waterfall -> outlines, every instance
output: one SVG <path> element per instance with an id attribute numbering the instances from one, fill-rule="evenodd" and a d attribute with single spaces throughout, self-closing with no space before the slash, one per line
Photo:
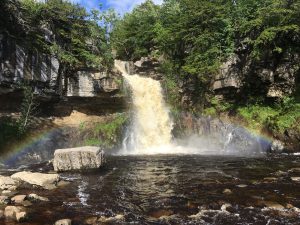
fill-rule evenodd
<path id="1" fill-rule="evenodd" d="M 125 146 L 124 153 L 135 154 L 167 153 L 172 137 L 171 130 L 172 132 L 173 123 L 169 115 L 169 111 L 165 104 L 162 88 L 160 82 L 151 78 L 139 76 L 140 75 L 129 75 L 126 70 L 126 62 L 116 61 L 115 64 L 117 69 L 122 72 L 124 79 L 131 89 L 133 109 L 133 116 L 131 125 Z"/>
<path id="2" fill-rule="evenodd" d="M 230 124 L 224 123 L 218 119 L 205 118 L 191 119 L 192 126 L 199 126 L 198 129 L 201 129 L 201 124 L 204 124 L 204 128 L 210 128 L 205 132 L 200 134 L 195 131 L 187 136 L 180 139 L 172 140 L 173 121 L 170 117 L 168 108 L 166 106 L 161 85 L 159 81 L 146 77 L 140 76 L 136 74 L 130 75 L 130 65 L 126 62 L 115 60 L 115 68 L 121 72 L 127 85 L 130 86 L 132 102 L 132 118 L 130 126 L 127 130 L 123 143 L 123 147 L 119 153 L 127 155 L 128 154 L 189 154 L 218 155 L 254 155 L 263 153 L 268 149 L 269 143 L 263 139 L 251 134 L 245 129 Z M 204 123 L 199 123 L 199 119 L 204 120 Z"/>

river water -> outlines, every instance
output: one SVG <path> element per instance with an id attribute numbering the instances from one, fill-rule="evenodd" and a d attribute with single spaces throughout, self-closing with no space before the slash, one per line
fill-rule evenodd
<path id="1" fill-rule="evenodd" d="M 300 224 L 300 183 L 290 178 L 300 177 L 300 156 L 280 156 L 253 158 L 190 155 L 156 155 L 152 156 L 109 156 L 105 167 L 97 172 L 83 174 L 73 173 L 60 174 L 64 180 L 69 180 L 70 184 L 52 191 L 34 190 L 35 193 L 48 197 L 51 202 L 37 203 L 30 207 L 30 223 L 23 224 L 53 224 L 56 220 L 64 218 L 71 218 L 74 224 L 85 224 L 86 220 L 92 217 L 102 218 L 101 222 L 94 224 L 225 224 Z M 26 170 L 50 172 L 51 167 L 44 164 L 30 165 Z M 22 191 L 32 193 L 32 189 Z M 5 170 L 5 175 L 10 174 Z"/>

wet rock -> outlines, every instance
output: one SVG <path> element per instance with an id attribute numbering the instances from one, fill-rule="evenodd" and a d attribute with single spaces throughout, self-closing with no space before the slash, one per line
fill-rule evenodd
<path id="1" fill-rule="evenodd" d="M 123 215 L 120 214 L 112 217 L 107 217 L 109 218 L 102 216 L 98 219 L 98 222 L 106 223 L 109 222 L 120 221 L 124 221 L 125 219 L 124 215 Z"/>
<path id="2" fill-rule="evenodd" d="M 10 203 L 10 198 L 7 196 L 0 196 L 0 204 L 4 204 L 5 205 Z"/>
<path id="3" fill-rule="evenodd" d="M 14 196 L 12 199 L 11 197 L 11 201 L 17 204 L 19 204 L 25 201 L 26 197 L 26 195 L 18 195 Z"/>
<path id="4" fill-rule="evenodd" d="M 291 180 L 295 182 L 300 182 L 300 177 L 291 177 Z"/>
<path id="5" fill-rule="evenodd" d="M 57 185 L 59 187 L 64 187 L 70 184 L 71 182 L 66 181 L 62 180 L 58 182 Z"/>
<path id="6" fill-rule="evenodd" d="M 280 140 L 276 140 L 272 142 L 271 148 L 271 152 L 274 153 L 281 153 L 284 149 L 284 144 L 279 141 Z"/>
<path id="7" fill-rule="evenodd" d="M 283 210 L 284 208 L 284 206 L 276 202 L 268 201 L 263 201 L 262 203 L 267 207 L 278 210 Z"/>
<path id="8" fill-rule="evenodd" d="M 4 214 L 5 218 L 9 220 L 15 220 L 19 222 L 24 221 L 26 219 L 27 215 L 25 208 L 18 206 L 7 206 L 5 209 Z"/>
<path id="9" fill-rule="evenodd" d="M 224 189 L 223 192 L 223 194 L 228 194 L 226 195 L 232 194 L 232 191 L 229 189 Z"/>
<path id="10" fill-rule="evenodd" d="M 22 181 L 28 183 L 32 185 L 36 185 L 41 187 L 45 189 L 54 189 L 56 186 L 56 184 L 59 180 L 59 175 L 57 174 L 49 174 L 37 173 L 27 172 L 23 171 L 25 172 L 20 172 L 16 173 L 11 176 L 14 180 Z"/>
<path id="11" fill-rule="evenodd" d="M 5 190 L 9 190 L 13 189 L 17 186 L 18 182 L 10 177 L 2 176 L 0 176 L 0 189 Z"/>
<path id="12" fill-rule="evenodd" d="M 28 197 L 30 200 L 37 201 L 49 201 L 49 199 L 45 197 L 40 196 L 36 194 L 32 194 L 34 193 L 30 194 L 29 193 Z"/>
<path id="13" fill-rule="evenodd" d="M 71 225 L 72 223 L 73 222 L 69 219 L 61 219 L 63 220 L 59 220 L 55 222 L 55 225 Z"/>
<path id="14" fill-rule="evenodd" d="M 55 151 L 54 156 L 53 166 L 55 171 L 66 171 L 77 170 L 92 169 L 96 169 L 103 165 L 104 161 L 104 153 L 99 147 L 95 147 L 87 146 L 85 147 L 74 148 L 66 149 L 59 149 Z"/>

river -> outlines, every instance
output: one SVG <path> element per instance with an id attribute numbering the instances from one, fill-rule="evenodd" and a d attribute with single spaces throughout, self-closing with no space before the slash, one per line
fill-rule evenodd
<path id="1" fill-rule="evenodd" d="M 226 156 L 173 155 L 156 155 L 152 156 L 109 156 L 105 167 L 98 172 L 86 173 L 66 173 L 62 174 L 63 179 L 71 181 L 68 185 L 51 191 L 37 190 L 33 192 L 49 198 L 50 202 L 35 204 L 31 208 L 31 215 L 30 223 L 23 224 L 53 224 L 56 220 L 64 218 L 71 218 L 74 224 L 84 224 L 87 219 L 102 216 L 102 221 L 97 224 L 217 224 L 299 224 L 300 218 L 299 208 L 300 204 L 300 183 L 292 180 L 300 176 L 300 156 L 279 156 L 255 158 L 249 158 Z M 29 165 L 26 170 L 50 172 L 52 168 L 45 164 Z M 8 169 L 1 172 L 9 175 Z M 28 193 L 32 192 L 32 188 L 28 188 Z"/>

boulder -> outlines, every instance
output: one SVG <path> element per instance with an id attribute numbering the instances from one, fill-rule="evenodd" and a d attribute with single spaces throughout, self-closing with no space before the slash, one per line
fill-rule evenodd
<path id="1" fill-rule="evenodd" d="M 55 225 L 71 225 L 72 223 L 73 222 L 69 219 L 63 219 L 61 220 L 57 221 L 56 220 Z"/>
<path id="2" fill-rule="evenodd" d="M 14 188 L 14 186 L 15 188 L 18 182 L 10 177 L 2 176 L 0 176 L 0 189 L 5 190 L 9 190 Z"/>
<path id="3" fill-rule="evenodd" d="M 5 218 L 9 220 L 23 221 L 27 216 L 27 215 L 26 211 L 24 207 L 16 206 L 7 206 L 5 209 L 4 214 Z"/>
<path id="4" fill-rule="evenodd" d="M 99 168 L 103 165 L 104 161 L 104 153 L 99 147 L 95 147 L 87 146 L 85 147 L 74 148 L 66 149 L 59 149 L 55 151 L 54 156 L 53 166 L 55 171 L 67 171 L 76 170 L 95 169 Z"/>
<path id="5" fill-rule="evenodd" d="M 21 181 L 28 183 L 32 185 L 36 185 L 41 187 L 45 189 L 53 189 L 55 188 L 57 183 L 59 180 L 59 175 L 57 174 L 51 174 L 35 173 L 29 172 L 23 171 L 25 172 L 19 172 L 12 175 L 11 178 L 12 178 L 16 180 Z"/>

